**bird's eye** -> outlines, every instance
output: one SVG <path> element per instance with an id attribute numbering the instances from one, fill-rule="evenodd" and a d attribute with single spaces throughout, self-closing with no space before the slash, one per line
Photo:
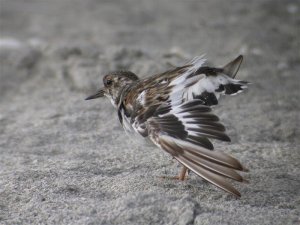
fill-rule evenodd
<path id="1" fill-rule="evenodd" d="M 112 80 L 110 79 L 105 79 L 104 82 L 105 86 L 111 86 L 112 84 Z"/>

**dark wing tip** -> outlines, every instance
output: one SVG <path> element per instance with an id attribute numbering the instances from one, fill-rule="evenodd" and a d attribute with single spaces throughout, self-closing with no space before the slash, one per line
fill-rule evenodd
<path id="1" fill-rule="evenodd" d="M 241 198 L 241 195 L 239 191 L 235 190 L 234 192 L 229 192 L 233 194 L 238 198 Z"/>
<path id="2" fill-rule="evenodd" d="M 248 169 L 244 167 L 242 169 L 243 172 L 249 172 L 249 169 Z"/>
<path id="3" fill-rule="evenodd" d="M 241 54 L 235 59 L 242 60 L 243 60 L 243 55 Z"/>
<path id="4" fill-rule="evenodd" d="M 222 140 L 226 142 L 231 142 L 231 141 L 230 137 L 226 134 L 224 133 L 223 139 Z"/>
<path id="5" fill-rule="evenodd" d="M 233 78 L 235 78 L 236 75 L 238 71 L 243 60 L 243 55 L 240 55 L 232 61 L 227 64 L 223 67 L 223 72 L 227 75 Z"/>
<path id="6" fill-rule="evenodd" d="M 213 145 L 208 138 L 199 136 L 194 136 L 190 135 L 187 137 L 187 141 L 196 145 L 199 146 L 203 147 L 210 150 L 214 150 L 214 146 Z"/>

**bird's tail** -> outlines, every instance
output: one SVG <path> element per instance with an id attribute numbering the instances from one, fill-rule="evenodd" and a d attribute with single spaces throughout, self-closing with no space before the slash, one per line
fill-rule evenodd
<path id="1" fill-rule="evenodd" d="M 229 95 L 235 95 L 241 92 L 245 89 L 246 89 L 249 82 L 235 79 L 235 77 L 238 71 L 243 60 L 243 56 L 241 55 L 239 55 L 239 56 L 221 68 L 222 72 L 222 74 L 225 74 L 227 79 L 226 78 L 227 82 L 225 82 L 221 85 L 219 86 L 219 90 L 216 90 L 216 92 L 221 92 L 222 94 Z"/>
<path id="2" fill-rule="evenodd" d="M 243 60 L 243 56 L 241 55 L 239 55 L 239 56 L 227 64 L 222 68 L 224 73 L 230 77 L 234 79 L 238 71 Z"/>
<path id="3" fill-rule="evenodd" d="M 229 178 L 236 181 L 241 182 L 248 182 L 238 173 L 235 171 L 248 171 L 241 164 L 238 160 L 222 152 L 208 150 L 199 146 L 183 140 L 177 139 L 164 135 L 160 137 L 159 143 L 162 148 L 168 152 L 173 155 L 173 157 L 186 167 L 201 177 L 218 187 L 238 197 L 241 196 L 240 192 L 236 189 L 228 182 L 226 178 Z"/>

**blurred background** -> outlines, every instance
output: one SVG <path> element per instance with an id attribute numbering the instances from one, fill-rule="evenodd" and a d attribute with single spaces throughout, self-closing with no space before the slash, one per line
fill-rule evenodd
<path id="1" fill-rule="evenodd" d="M 0 0 L 0 223 L 8 224 L 43 223 L 64 224 L 201 224 L 206 222 L 210 224 L 278 224 L 299 222 L 300 188 L 299 155 L 300 119 L 299 93 L 300 77 L 300 0 L 259 0 L 247 1 L 189 0 L 185 1 L 173 0 L 122 0 L 117 1 L 101 0 Z M 232 154 L 241 160 L 251 172 L 245 176 L 252 182 L 247 185 L 237 185 L 244 197 L 238 201 L 194 176 L 184 184 L 171 181 L 161 182 L 156 176 L 177 174 L 177 164 L 167 155 L 150 147 L 134 146 L 122 130 L 116 118 L 116 114 L 108 101 L 82 101 L 102 85 L 102 78 L 108 71 L 126 69 L 144 77 L 167 70 L 172 65 L 181 65 L 195 56 L 205 54 L 209 63 L 217 66 L 225 64 L 240 54 L 244 54 L 244 61 L 238 74 L 238 78 L 252 82 L 249 91 L 233 98 L 225 98 L 215 110 L 225 124 L 232 139 L 232 144 L 216 143 L 217 149 Z"/>

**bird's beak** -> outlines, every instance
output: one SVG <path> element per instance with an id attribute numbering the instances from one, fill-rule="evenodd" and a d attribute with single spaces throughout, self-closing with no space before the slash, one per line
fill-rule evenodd
<path id="1" fill-rule="evenodd" d="M 98 98 L 106 96 L 104 95 L 105 93 L 106 92 L 102 89 L 101 89 L 99 90 L 94 94 L 86 98 L 85 100 L 89 100 Z"/>

